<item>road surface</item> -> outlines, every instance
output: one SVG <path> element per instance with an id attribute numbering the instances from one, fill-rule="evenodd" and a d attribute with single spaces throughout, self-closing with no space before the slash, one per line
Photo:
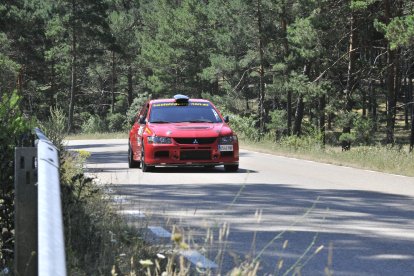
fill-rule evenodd
<path id="1" fill-rule="evenodd" d="M 214 274 L 224 274 L 244 261 L 260 260 L 259 275 L 291 275 L 298 271 L 303 275 L 325 275 L 331 273 L 335 275 L 414 275 L 414 178 L 387 174 L 283 157 L 244 150 L 240 152 L 240 170 L 236 173 L 227 173 L 220 167 L 210 170 L 202 168 L 157 168 L 154 172 L 142 173 L 140 169 L 127 169 L 127 139 L 107 140 L 69 141 L 68 148 L 72 150 L 87 150 L 92 154 L 87 163 L 88 171 L 98 177 L 102 183 L 111 184 L 112 193 L 122 198 L 122 207 L 126 214 L 142 214 L 153 228 L 161 227 L 171 233 L 173 227 L 183 230 L 187 243 L 219 267 Z"/>

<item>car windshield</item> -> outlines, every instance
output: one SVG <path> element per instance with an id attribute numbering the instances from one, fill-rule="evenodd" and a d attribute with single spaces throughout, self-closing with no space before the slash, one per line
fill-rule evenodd
<path id="1" fill-rule="evenodd" d="M 216 111 L 211 104 L 203 102 L 178 103 L 174 102 L 166 102 L 164 103 L 155 103 L 152 105 L 149 122 L 152 123 L 178 123 L 185 122 L 196 123 L 200 122 L 213 123 L 221 123 L 222 120 Z"/>

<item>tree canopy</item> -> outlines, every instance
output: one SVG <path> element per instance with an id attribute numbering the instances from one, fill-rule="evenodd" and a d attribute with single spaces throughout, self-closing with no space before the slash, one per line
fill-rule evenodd
<path id="1" fill-rule="evenodd" d="M 63 0 L 55 1 L 18 0 L 1 2 L 0 8 L 0 95 L 17 90 L 22 99 L 21 110 L 27 116 L 42 120 L 49 116 L 50 106 L 63 109 L 68 116 L 68 132 L 86 131 L 88 120 L 99 120 L 103 126 L 110 124 L 118 130 L 122 128 L 134 99 L 144 94 L 154 98 L 167 97 L 180 93 L 195 97 L 213 98 L 227 112 L 252 119 L 259 130 L 258 139 L 269 133 L 277 136 L 302 135 L 317 131 L 324 135 L 326 131 L 337 132 L 344 149 L 349 149 L 356 120 L 368 120 L 372 131 L 382 130 L 380 126 L 385 126 L 383 142 L 394 144 L 396 140 L 394 133 L 403 117 L 403 128 L 410 129 L 413 106 L 413 85 L 414 3 L 407 0 L 356 0 L 342 1 L 282 0 L 278 1 L 262 0 L 101 0 L 97 1 Z"/>

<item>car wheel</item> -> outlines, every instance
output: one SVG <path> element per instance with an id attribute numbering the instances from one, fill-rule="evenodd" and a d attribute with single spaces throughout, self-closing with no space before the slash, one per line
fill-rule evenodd
<path id="1" fill-rule="evenodd" d="M 129 144 L 128 151 L 128 164 L 129 168 L 138 168 L 140 167 L 140 163 L 139 161 L 135 161 L 133 158 L 133 152 L 130 145 Z"/>
<path id="2" fill-rule="evenodd" d="M 153 168 L 153 166 L 148 166 L 145 162 L 144 146 L 143 148 L 142 146 L 141 157 L 141 166 L 142 172 L 150 172 Z"/>
<path id="3" fill-rule="evenodd" d="M 234 172 L 238 171 L 239 167 L 239 165 L 237 164 L 235 165 L 224 165 L 224 168 L 226 172 Z"/>

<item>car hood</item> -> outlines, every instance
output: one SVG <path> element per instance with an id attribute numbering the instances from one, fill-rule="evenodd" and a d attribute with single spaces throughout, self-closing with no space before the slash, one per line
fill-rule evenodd
<path id="1" fill-rule="evenodd" d="M 233 133 L 231 129 L 227 124 L 223 123 L 179 123 L 161 124 L 157 124 L 151 123 L 147 126 L 156 136 L 173 137 L 189 137 L 193 138 L 204 137 L 217 137 L 220 135 L 232 135 Z"/>

